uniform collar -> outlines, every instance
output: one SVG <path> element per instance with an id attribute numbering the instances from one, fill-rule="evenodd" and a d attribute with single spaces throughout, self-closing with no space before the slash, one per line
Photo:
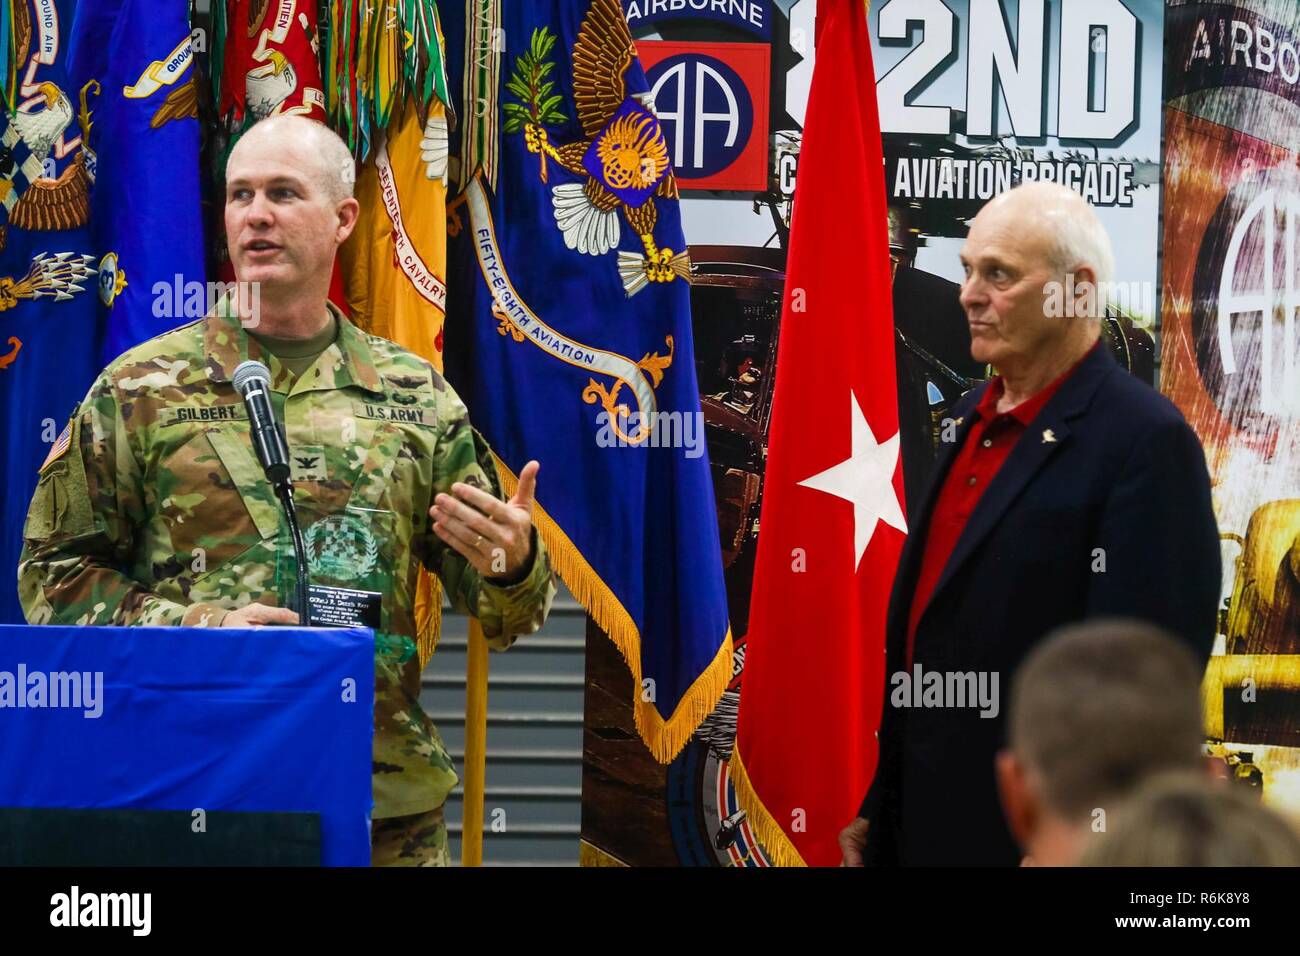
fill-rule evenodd
<path id="1" fill-rule="evenodd" d="M 264 362 L 272 374 L 272 388 L 281 391 L 289 392 L 292 376 L 279 360 L 246 332 L 227 299 L 223 299 L 204 319 L 204 340 L 209 376 L 212 381 L 230 382 L 238 364 L 250 358 Z M 331 303 L 326 302 L 327 308 L 338 322 L 338 333 L 334 341 L 317 360 L 326 379 L 319 387 L 342 388 L 352 385 L 383 395 L 385 390 L 365 334 Z M 306 383 L 299 390 L 308 390 Z"/>

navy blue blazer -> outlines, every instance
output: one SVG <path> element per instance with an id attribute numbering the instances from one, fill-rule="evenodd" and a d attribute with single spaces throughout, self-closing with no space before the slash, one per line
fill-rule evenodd
<path id="1" fill-rule="evenodd" d="M 949 415 L 961 420 L 953 441 L 945 445 L 919 513 L 909 516 L 910 534 L 901 555 L 888 612 L 886 638 L 886 681 L 877 772 L 859 813 L 871 821 L 867 845 L 868 863 L 1015 865 L 1021 856 L 1003 819 L 995 783 L 994 758 L 1003 741 L 1012 675 L 1030 650 L 1056 627 L 1090 618 L 1127 617 L 1151 621 L 1185 640 L 1202 663 L 1208 659 L 1214 639 L 1221 584 L 1220 548 L 1202 445 L 1177 408 L 1149 385 L 1125 372 L 1102 346 L 1089 353 L 1026 430 L 983 495 L 959 539 L 917 627 L 913 660 L 926 671 L 997 673 L 1000 704 L 995 718 L 980 717 L 979 708 L 892 707 L 890 675 L 904 670 L 906 632 L 930 518 L 939 490 L 974 422 L 972 413 L 989 385 L 977 387 L 956 403 Z"/>

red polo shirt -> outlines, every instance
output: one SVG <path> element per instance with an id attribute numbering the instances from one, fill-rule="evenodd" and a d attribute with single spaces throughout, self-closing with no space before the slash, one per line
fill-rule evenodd
<path id="1" fill-rule="evenodd" d="M 971 413 L 975 420 L 945 479 L 935 503 L 929 526 L 920 570 L 910 609 L 907 636 L 906 668 L 911 671 L 915 634 L 920 619 L 966 524 L 985 491 L 1028 426 L 1081 363 L 1081 360 L 1037 394 L 1005 413 L 997 413 L 997 404 L 1004 392 L 1004 382 L 1000 376 L 993 379 L 980 402 Z"/>

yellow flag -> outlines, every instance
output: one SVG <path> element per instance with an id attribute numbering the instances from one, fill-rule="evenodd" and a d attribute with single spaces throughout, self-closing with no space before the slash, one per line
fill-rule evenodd
<path id="1" fill-rule="evenodd" d="M 421 123 L 413 101 L 405 99 L 400 116 L 394 116 L 386 136 L 380 138 L 358 174 L 356 196 L 361 206 L 357 226 L 339 254 L 349 315 L 361 329 L 390 340 L 430 361 L 440 372 L 443 366 L 442 337 L 446 303 L 446 186 L 448 135 L 445 107 L 435 99 L 430 106 L 426 123 Z M 439 629 L 441 591 L 438 579 L 422 572 L 415 606 L 421 663 L 426 663 L 436 645 Z"/>
<path id="2" fill-rule="evenodd" d="M 367 331 L 389 339 L 430 361 L 440 371 L 443 363 L 441 335 L 446 304 L 446 213 L 447 124 L 443 105 L 436 100 L 431 104 L 427 123 L 421 126 L 415 106 L 408 99 L 400 116 L 395 118 L 386 137 L 381 137 L 358 175 L 356 193 L 361 209 L 357 227 L 340 252 L 347 302 L 353 321 Z"/>

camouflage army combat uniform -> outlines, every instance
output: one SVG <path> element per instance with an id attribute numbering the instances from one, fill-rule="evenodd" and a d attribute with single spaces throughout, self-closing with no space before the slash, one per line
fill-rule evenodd
<path id="1" fill-rule="evenodd" d="M 339 314 L 337 339 L 295 380 L 289 369 L 219 307 L 212 315 L 132 348 L 103 371 L 70 421 L 66 451 L 55 450 L 42 468 L 27 520 L 19 569 L 20 598 L 29 623 L 218 626 L 228 611 L 255 602 L 282 607 L 293 594 L 292 550 L 277 502 L 253 451 L 244 404 L 229 379 L 245 358 L 261 359 L 270 368 L 277 416 L 285 423 L 296 499 L 315 583 L 382 592 L 382 622 L 376 633 L 376 693 L 373 777 L 374 819 L 391 844 L 401 816 L 413 824 L 405 843 L 429 847 L 435 862 L 446 860 L 446 835 L 439 810 L 458 779 L 437 731 L 418 703 L 420 668 L 414 637 L 414 599 L 421 562 L 439 575 L 453 604 L 478 616 L 491 646 L 500 650 L 543 623 L 555 590 L 544 546 L 534 530 L 534 561 L 522 580 L 510 586 L 491 584 L 434 534 L 428 513 L 435 495 L 460 480 L 502 495 L 486 444 L 471 427 L 463 404 L 430 364 L 384 339 L 366 335 Z M 428 863 L 428 854 L 393 852 L 392 857 Z"/>

